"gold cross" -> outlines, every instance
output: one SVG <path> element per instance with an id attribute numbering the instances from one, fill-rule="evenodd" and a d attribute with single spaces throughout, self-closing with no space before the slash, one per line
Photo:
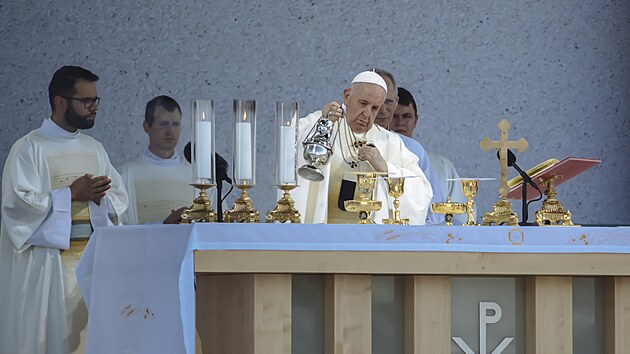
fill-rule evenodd
<path id="1" fill-rule="evenodd" d="M 507 196 L 509 189 L 507 182 L 508 178 L 507 163 L 507 149 L 512 149 L 516 148 L 519 152 L 522 152 L 528 148 L 528 142 L 523 138 L 521 138 L 517 141 L 508 141 L 508 131 L 510 127 L 510 123 L 504 118 L 499 122 L 498 127 L 501 133 L 500 141 L 492 141 L 487 137 L 480 141 L 480 146 L 482 150 L 487 151 L 492 148 L 499 150 L 501 178 L 498 190 L 499 194 L 504 200 Z"/>

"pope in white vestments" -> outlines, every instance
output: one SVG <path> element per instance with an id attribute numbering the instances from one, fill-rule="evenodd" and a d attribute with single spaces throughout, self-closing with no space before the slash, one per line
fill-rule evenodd
<path id="1" fill-rule="evenodd" d="M 99 77 L 84 69 L 75 67 L 63 67 L 55 73 L 49 89 L 53 111 L 53 118 L 46 119 L 40 127 L 21 138 L 13 145 L 5 163 L 2 180 L 2 216 L 0 236 L 0 354 L 56 354 L 81 353 L 87 320 L 87 313 L 76 281 L 75 268 L 82 249 L 72 247 L 76 244 L 83 245 L 92 228 L 117 224 L 128 203 L 121 177 L 111 165 L 106 151 L 100 143 L 80 130 L 90 128 L 94 123 L 99 99 L 96 95 L 95 82 Z"/>
<path id="2" fill-rule="evenodd" d="M 298 182 L 299 187 L 292 192 L 296 208 L 300 211 L 303 223 L 357 223 L 359 218 L 357 213 L 349 212 L 342 209 L 343 201 L 339 201 L 342 190 L 343 180 L 352 180 L 355 172 L 366 172 L 373 171 L 385 173 L 391 177 L 405 177 L 405 193 L 400 199 L 401 218 L 408 218 L 411 224 L 424 225 L 432 194 L 432 189 L 426 177 L 418 165 L 418 158 L 405 147 L 398 135 L 375 125 L 374 120 L 385 98 L 387 87 L 385 81 L 376 73 L 368 71 L 359 74 L 353 79 L 351 87 L 344 90 L 343 95 L 345 111 L 335 102 L 325 106 L 323 112 L 334 121 L 338 133 L 329 162 L 320 168 L 324 176 L 323 182 L 315 182 L 299 177 Z M 389 218 L 392 207 L 392 200 L 388 195 L 387 185 L 382 179 L 375 189 L 374 199 L 382 202 L 382 209 L 371 214 L 372 222 L 381 223 L 383 219 Z M 303 148 L 301 142 L 305 140 L 314 125 L 322 115 L 322 111 L 317 111 L 299 120 L 298 166 L 304 165 Z M 362 142 L 362 147 L 355 147 L 355 142 Z"/>

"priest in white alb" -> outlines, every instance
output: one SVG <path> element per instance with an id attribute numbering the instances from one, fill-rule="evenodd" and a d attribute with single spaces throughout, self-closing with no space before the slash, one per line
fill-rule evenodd
<path id="1" fill-rule="evenodd" d="M 375 120 L 375 124 L 385 128 L 389 131 L 398 133 L 405 146 L 418 157 L 420 166 L 432 187 L 433 194 L 431 202 L 433 203 L 446 201 L 443 195 L 440 182 L 431 164 L 423 146 L 417 141 L 393 129 L 394 117 L 400 103 L 397 81 L 392 73 L 376 67 L 375 71 L 383 78 L 387 85 L 388 90 L 385 102 L 381 108 Z M 444 224 L 444 215 L 435 213 L 430 209 L 428 210 L 426 224 Z"/>
<path id="2" fill-rule="evenodd" d="M 138 157 L 125 161 L 119 168 L 129 195 L 130 205 L 123 217 L 123 224 L 135 224 L 156 223 L 175 224 L 181 222 L 181 212 L 191 205 L 195 192 L 192 184 L 192 165 L 184 159 L 180 155 L 175 149 L 179 141 L 182 115 L 180 106 L 172 97 L 162 95 L 154 98 L 146 104 L 143 127 L 149 139 L 149 145 Z"/>
<path id="3" fill-rule="evenodd" d="M 413 139 L 413 133 L 417 126 L 419 119 L 417 104 L 412 94 L 405 88 L 399 86 L 398 91 L 399 101 L 390 126 L 392 130 L 400 134 L 403 138 L 403 142 L 412 150 L 417 149 L 417 154 L 421 159 L 421 166 L 423 165 L 422 160 L 424 160 L 424 164 L 430 168 L 435 177 L 431 180 L 434 191 L 437 189 L 442 191 L 438 194 L 444 196 L 442 200 L 436 200 L 436 193 L 434 193 L 433 201 L 438 202 L 446 201 L 448 197 L 453 202 L 467 203 L 467 198 L 463 193 L 462 188 L 459 181 L 452 181 L 460 178 L 459 174 L 451 161 L 445 157 L 439 154 L 425 151 L 421 144 Z M 467 220 L 467 213 L 452 216 L 455 224 L 464 224 Z"/>
<path id="4" fill-rule="evenodd" d="M 40 127 L 21 138 L 12 146 L 4 167 L 2 179 L 2 215 L 0 239 L 0 352 L 15 354 L 56 354 L 83 353 L 87 319 L 87 311 L 76 281 L 75 267 L 92 230 L 97 227 L 119 224 L 118 217 L 127 207 L 127 195 L 122 186 L 122 179 L 110 163 L 107 153 L 99 142 L 81 131 L 94 125 L 100 99 L 96 91 L 97 75 L 81 67 L 65 66 L 55 72 L 49 86 L 49 99 L 53 113 Z"/>
<path id="5" fill-rule="evenodd" d="M 364 71 L 355 76 L 350 86 L 343 91 L 343 107 L 336 102 L 325 105 L 322 111 L 317 111 L 299 120 L 298 166 L 308 163 L 304 159 L 302 142 L 308 137 L 313 127 L 324 113 L 334 124 L 334 128 L 337 132 L 333 145 L 333 152 L 328 162 L 319 168 L 325 177 L 321 182 L 315 182 L 299 177 L 298 186 L 292 193 L 296 208 L 300 211 L 303 223 L 357 223 L 359 219 L 357 213 L 346 211 L 343 207 L 343 201 L 355 194 L 353 189 L 349 194 L 346 188 L 353 185 L 343 181 L 352 181 L 356 172 L 379 172 L 391 177 L 405 177 L 405 193 L 400 199 L 401 218 L 408 218 L 411 224 L 424 225 L 432 194 L 431 186 L 418 164 L 418 158 L 405 147 L 398 134 L 390 132 L 374 124 L 376 116 L 386 97 L 387 85 L 380 75 L 372 71 Z M 389 218 L 392 207 L 392 199 L 388 197 L 387 184 L 382 181 L 376 184 L 374 199 L 382 202 L 382 209 L 371 214 L 372 221 L 379 223 L 384 219 Z"/>

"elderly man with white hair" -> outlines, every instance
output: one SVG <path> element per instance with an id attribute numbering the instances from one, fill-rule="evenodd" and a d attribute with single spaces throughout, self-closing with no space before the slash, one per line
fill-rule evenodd
<path id="1" fill-rule="evenodd" d="M 352 181 L 356 172 L 376 172 L 385 173 L 391 177 L 405 177 L 405 193 L 400 199 L 401 218 L 409 218 L 410 224 L 424 225 L 432 194 L 431 186 L 418 164 L 418 158 L 406 148 L 398 135 L 374 124 L 374 120 L 386 97 L 387 85 L 380 75 L 372 71 L 364 71 L 355 76 L 350 87 L 343 90 L 343 106 L 334 101 L 325 105 L 323 109 L 310 114 L 299 121 L 298 160 L 299 167 L 307 163 L 304 159 L 302 142 L 307 138 L 313 127 L 324 113 L 333 122 L 337 131 L 336 138 L 333 142 L 333 152 L 326 165 L 319 167 L 324 176 L 323 181 L 317 182 L 300 177 L 298 181 L 299 187 L 292 193 L 296 208 L 300 211 L 303 223 L 355 223 L 359 220 L 357 214 L 345 210 L 343 201 L 355 197 L 354 183 L 344 181 Z M 390 216 L 392 200 L 388 196 L 386 183 L 377 183 L 374 199 L 382 202 L 382 208 L 371 215 L 372 221 L 379 223 Z"/>

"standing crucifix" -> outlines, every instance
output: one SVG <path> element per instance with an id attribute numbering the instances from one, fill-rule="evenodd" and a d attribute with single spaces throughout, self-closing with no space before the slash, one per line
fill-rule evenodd
<path id="1" fill-rule="evenodd" d="M 498 127 L 500 129 L 501 135 L 499 141 L 492 141 L 487 137 L 480 141 L 480 146 L 482 150 L 487 151 L 492 148 L 498 149 L 500 161 L 500 172 L 501 176 L 500 183 L 498 190 L 501 199 L 506 199 L 509 191 L 508 182 L 508 167 L 507 158 L 508 156 L 507 149 L 512 149 L 516 148 L 519 152 L 522 152 L 528 148 L 528 143 L 523 137 L 517 141 L 508 141 L 508 131 L 510 127 L 510 123 L 504 118 L 499 122 Z"/>

